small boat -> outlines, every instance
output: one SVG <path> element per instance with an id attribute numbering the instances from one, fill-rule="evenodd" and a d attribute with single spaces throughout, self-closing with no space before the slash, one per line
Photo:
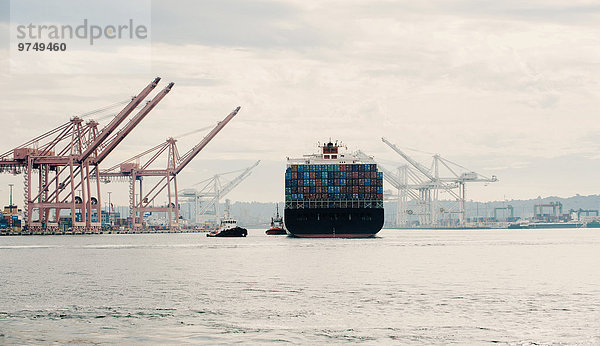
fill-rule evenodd
<path id="1" fill-rule="evenodd" d="M 237 221 L 230 217 L 226 217 L 221 220 L 220 226 L 214 231 L 207 234 L 207 237 L 247 237 L 247 229 L 237 226 Z"/>
<path id="2" fill-rule="evenodd" d="M 276 217 L 272 218 L 271 224 L 271 228 L 265 231 L 267 232 L 264 232 L 268 235 L 287 235 L 287 233 L 284 227 L 283 219 L 280 216 L 278 210 L 278 204 L 277 207 Z"/>

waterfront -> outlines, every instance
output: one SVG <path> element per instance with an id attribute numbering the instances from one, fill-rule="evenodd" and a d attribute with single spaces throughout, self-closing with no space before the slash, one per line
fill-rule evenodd
<path id="1" fill-rule="evenodd" d="M 526 344 L 575 343 L 600 344 L 600 229 L 538 230 L 388 230 L 371 239 L 303 239 L 264 235 L 264 230 L 250 230 L 247 238 L 208 238 L 203 234 L 160 234 L 0 237 L 1 284 L 0 289 L 0 343 L 249 343 L 290 342 L 303 344 L 353 342 L 380 343 L 484 343 L 493 342 Z"/>

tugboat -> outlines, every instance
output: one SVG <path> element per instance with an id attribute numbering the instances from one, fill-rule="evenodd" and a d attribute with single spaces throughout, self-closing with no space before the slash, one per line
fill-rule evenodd
<path id="1" fill-rule="evenodd" d="M 277 206 L 276 217 L 272 218 L 271 224 L 271 228 L 265 231 L 267 232 L 264 232 L 268 235 L 287 235 L 287 233 L 284 227 L 284 225 L 283 220 L 279 214 L 278 209 L 278 203 Z"/>
<path id="2" fill-rule="evenodd" d="M 221 220 L 220 226 L 213 232 L 207 233 L 207 237 L 247 237 L 247 229 L 237 226 L 237 221 L 231 217 L 227 216 Z"/>

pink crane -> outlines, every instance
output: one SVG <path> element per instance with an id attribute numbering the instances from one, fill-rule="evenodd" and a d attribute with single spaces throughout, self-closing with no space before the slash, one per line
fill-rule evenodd
<path id="1" fill-rule="evenodd" d="M 106 170 L 100 172 L 100 177 L 107 181 L 113 178 L 119 178 L 128 177 L 130 182 L 130 202 L 131 226 L 133 230 L 140 230 L 146 228 L 143 217 L 146 212 L 164 212 L 168 213 L 169 229 L 179 229 L 177 176 L 194 158 L 221 130 L 239 111 L 241 107 L 237 107 L 213 128 L 200 142 L 184 154 L 180 155 L 176 144 L 177 140 L 171 137 L 164 142 Z M 167 165 L 165 169 L 151 169 L 150 167 L 165 151 L 167 155 Z M 168 202 L 166 206 L 152 206 L 157 198 L 166 189 Z M 148 190 L 143 184 L 144 178 L 157 177 L 159 182 L 150 185 Z M 149 159 L 142 164 L 136 163 L 140 158 L 150 155 Z"/>
<path id="2" fill-rule="evenodd" d="M 61 210 L 69 209 L 71 213 L 72 232 L 96 232 L 100 230 L 100 185 L 97 181 L 93 190 L 91 179 L 97 175 L 99 162 L 108 155 L 116 146 L 163 97 L 172 88 L 172 83 L 154 98 L 133 118 L 136 122 L 130 122 L 121 128 L 119 141 L 114 142 L 107 140 L 119 126 L 151 92 L 157 85 L 161 78 L 155 78 L 120 111 L 105 128 L 98 132 L 98 123 L 92 120 L 85 122 L 81 117 L 73 117 L 68 122 L 5 153 L 0 156 L 0 170 L 15 173 L 24 172 L 24 208 L 27 227 L 31 233 L 53 233 L 58 231 Z"/>

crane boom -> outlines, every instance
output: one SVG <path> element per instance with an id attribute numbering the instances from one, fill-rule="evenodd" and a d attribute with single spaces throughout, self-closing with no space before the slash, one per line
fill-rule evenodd
<path id="1" fill-rule="evenodd" d="M 79 157 L 77 161 L 81 162 L 85 160 L 94 152 L 129 115 L 157 85 L 161 77 L 157 77 L 149 84 L 136 96 L 132 98 L 132 99 L 110 123 L 102 130 L 91 144 L 87 147 Z"/>
<path id="2" fill-rule="evenodd" d="M 251 174 L 252 169 L 254 169 L 260 162 L 260 160 L 256 162 L 251 166 L 247 168 L 239 175 L 234 179 L 222 188 L 222 189 L 219 194 L 223 197 L 239 184 L 242 181 L 248 176 Z"/>
<path id="3" fill-rule="evenodd" d="M 94 160 L 94 163 L 99 163 L 105 159 L 116 147 L 144 118 L 170 91 L 175 83 L 171 82 L 159 93 L 142 108 L 123 128 L 119 130 L 101 150 L 100 152 Z"/>
<path id="4" fill-rule="evenodd" d="M 174 173 L 177 174 L 190 162 L 220 131 L 239 111 L 241 107 L 238 106 L 227 116 L 214 127 L 206 137 L 199 143 L 182 156 L 176 168 Z"/>
<path id="5" fill-rule="evenodd" d="M 418 170 L 431 180 L 436 180 L 431 173 L 427 169 L 407 155 L 397 147 L 386 139 L 387 138 L 382 137 L 382 141 L 395 151 Z"/>
<path id="6" fill-rule="evenodd" d="M 243 172 L 233 179 L 218 191 L 215 191 L 215 195 L 213 198 L 203 205 L 202 209 L 196 215 L 201 215 L 205 213 L 210 208 L 222 198 L 226 195 L 244 180 L 252 173 L 251 171 L 260 163 L 260 159 L 251 166 L 245 169 Z"/>
<path id="7" fill-rule="evenodd" d="M 384 179 L 391 184 L 394 188 L 399 189 L 404 189 L 411 197 L 415 199 L 419 199 L 419 196 L 412 189 L 419 189 L 425 187 L 424 185 L 410 185 L 404 184 L 399 181 L 397 176 L 390 171 L 384 167 L 378 165 L 378 169 L 384 173 Z"/>

